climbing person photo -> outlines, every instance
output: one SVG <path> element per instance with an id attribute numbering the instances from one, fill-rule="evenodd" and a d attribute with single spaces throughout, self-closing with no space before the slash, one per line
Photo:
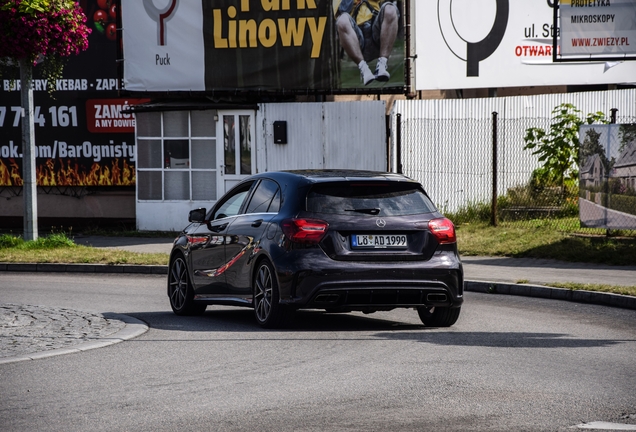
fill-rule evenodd
<path id="1" fill-rule="evenodd" d="M 395 1 L 369 0 L 334 0 L 334 11 L 336 19 L 336 27 L 340 44 L 349 58 L 358 66 L 362 84 L 366 86 L 375 80 L 383 82 L 389 81 L 390 75 L 387 67 L 389 58 L 397 36 L 400 13 Z M 371 71 L 368 63 L 376 59 L 375 73 Z"/>

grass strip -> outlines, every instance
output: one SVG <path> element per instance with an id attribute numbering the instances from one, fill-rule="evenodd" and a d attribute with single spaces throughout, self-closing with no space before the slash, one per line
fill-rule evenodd
<path id="1" fill-rule="evenodd" d="M 631 296 L 636 296 L 636 286 L 621 286 L 601 284 L 593 284 L 571 283 L 550 283 L 544 285 L 557 288 L 562 288 L 572 290 L 580 290 L 611 293 L 616 294 L 628 295 Z"/>
<path id="2" fill-rule="evenodd" d="M 22 249 L 14 249 L 0 248 L 0 262 L 5 262 L 16 263 L 20 262 L 31 263 L 74 263 L 107 264 L 113 265 L 122 264 L 149 265 L 168 265 L 168 254 L 160 253 L 140 253 L 111 249 L 94 248 L 86 246 L 77 245 L 72 247 L 49 249 L 34 249 L 30 250 Z"/>
<path id="3" fill-rule="evenodd" d="M 457 226 L 457 236 L 458 248 L 461 255 L 470 256 L 497 256 L 552 259 L 564 261 L 594 263 L 613 265 L 636 265 L 636 238 L 600 237 L 580 237 L 575 233 L 563 230 L 563 220 L 538 220 L 518 222 L 504 222 L 494 227 L 485 222 L 465 223 Z"/>
<path id="4" fill-rule="evenodd" d="M 15 263 L 19 262 L 36 263 L 75 263 L 108 264 L 112 265 L 123 264 L 148 265 L 168 265 L 168 254 L 160 253 L 139 253 L 114 249 L 96 248 L 78 245 L 64 233 L 53 233 L 46 236 L 42 236 L 33 241 L 25 241 L 20 237 L 7 234 L 0 235 L 0 262 L 6 262 Z"/>

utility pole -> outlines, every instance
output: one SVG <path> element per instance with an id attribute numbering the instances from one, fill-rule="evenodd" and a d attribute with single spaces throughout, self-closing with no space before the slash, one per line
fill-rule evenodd
<path id="1" fill-rule="evenodd" d="M 24 206 L 24 229 L 23 236 L 25 241 L 38 239 L 37 192 L 37 181 L 36 177 L 35 148 L 34 108 L 32 82 L 33 64 L 28 60 L 24 58 L 19 60 L 20 70 L 22 119 L 22 167 Z"/>

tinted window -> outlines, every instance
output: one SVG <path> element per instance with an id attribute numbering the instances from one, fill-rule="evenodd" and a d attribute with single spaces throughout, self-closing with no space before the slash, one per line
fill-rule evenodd
<path id="1" fill-rule="evenodd" d="M 217 207 L 215 207 L 211 220 L 237 215 L 247 195 L 252 184 L 251 182 L 244 185 L 238 189 L 234 190 L 228 195 L 224 197 Z"/>
<path id="2" fill-rule="evenodd" d="M 256 189 L 252 197 L 248 207 L 246 213 L 275 212 L 277 212 L 279 206 L 273 203 L 274 198 L 278 197 L 278 186 L 275 182 L 268 180 L 262 180 Z"/>
<path id="3" fill-rule="evenodd" d="M 307 199 L 307 210 L 311 212 L 354 215 L 375 215 L 386 216 L 409 215 L 436 211 L 435 206 L 416 184 L 387 182 L 383 183 L 342 183 L 315 185 L 310 192 Z"/>
<path id="4" fill-rule="evenodd" d="M 280 189 L 278 189 L 272 201 L 268 210 L 268 212 L 277 213 L 280 209 L 280 196 L 281 194 Z"/>

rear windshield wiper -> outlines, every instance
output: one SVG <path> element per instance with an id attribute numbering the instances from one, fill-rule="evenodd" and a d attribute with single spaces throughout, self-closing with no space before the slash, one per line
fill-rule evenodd
<path id="1" fill-rule="evenodd" d="M 358 209 L 345 209 L 345 211 L 356 212 L 360 213 L 364 213 L 368 214 L 375 215 L 379 214 L 380 210 L 379 208 L 360 208 Z"/>

